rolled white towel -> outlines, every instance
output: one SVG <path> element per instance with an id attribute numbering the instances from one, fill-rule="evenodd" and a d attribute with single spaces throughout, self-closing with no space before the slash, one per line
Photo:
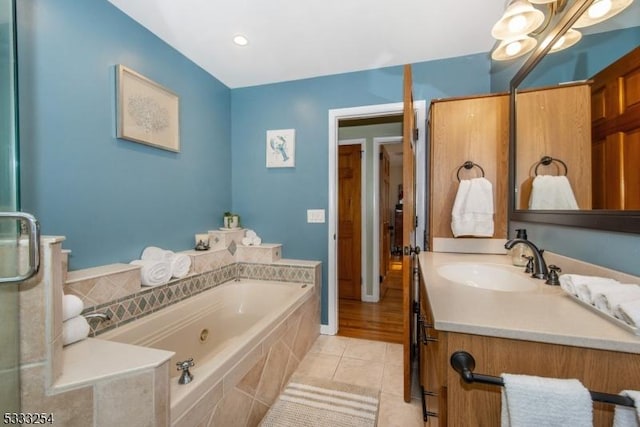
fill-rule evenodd
<path id="1" fill-rule="evenodd" d="M 252 244 L 256 246 L 262 245 L 261 244 L 262 240 L 260 239 L 262 238 L 255 236 L 252 240 Z"/>
<path id="2" fill-rule="evenodd" d="M 619 393 L 621 395 L 629 397 L 635 402 L 635 408 L 622 406 L 618 405 L 615 407 L 614 414 L 613 427 L 636 427 L 640 426 L 640 391 L 626 390 Z"/>
<path id="3" fill-rule="evenodd" d="M 81 313 L 84 308 L 83 302 L 80 298 L 75 295 L 63 295 L 62 308 L 63 322 L 77 316 Z"/>
<path id="4" fill-rule="evenodd" d="M 189 272 L 191 264 L 191 259 L 188 255 L 184 254 L 173 254 L 171 261 L 171 271 L 172 277 L 177 278 L 182 278 L 186 276 Z"/>
<path id="5" fill-rule="evenodd" d="M 169 261 L 159 260 L 135 260 L 130 262 L 130 264 L 141 266 L 141 284 L 145 286 L 158 286 L 167 283 L 171 278 L 171 265 Z"/>
<path id="6" fill-rule="evenodd" d="M 242 244 L 246 246 L 248 246 L 252 245 L 252 238 L 248 237 L 244 237 L 242 240 Z"/>
<path id="7" fill-rule="evenodd" d="M 144 249 L 141 255 L 141 260 L 171 260 L 175 252 L 172 251 L 153 246 L 149 246 Z"/>
<path id="8" fill-rule="evenodd" d="M 575 274 L 562 274 L 559 278 L 562 289 L 566 292 L 575 296 L 579 296 L 578 291 L 578 286 L 588 284 L 619 284 L 618 281 L 613 279 L 595 276 L 590 276 Z"/>
<path id="9" fill-rule="evenodd" d="M 596 292 L 593 297 L 594 305 L 600 310 L 610 315 L 615 316 L 615 312 L 619 304 L 629 301 L 640 299 L 640 286 L 632 284 L 620 284 L 610 286 L 610 289 L 603 289 Z"/>
<path id="10" fill-rule="evenodd" d="M 63 346 L 65 346 L 84 339 L 88 337 L 90 331 L 90 327 L 86 319 L 82 316 L 77 316 L 63 322 L 62 327 L 62 332 Z"/>
<path id="11" fill-rule="evenodd" d="M 579 299 L 583 301 L 592 305 L 595 305 L 595 301 L 594 298 L 597 293 L 603 292 L 612 289 L 612 286 L 615 286 L 620 283 L 613 283 L 609 284 L 605 283 L 587 283 L 576 286 L 577 295 Z"/>
<path id="12" fill-rule="evenodd" d="M 640 327 L 640 299 L 622 303 L 617 306 L 618 312 L 619 310 L 620 318 L 628 324 L 633 327 Z"/>

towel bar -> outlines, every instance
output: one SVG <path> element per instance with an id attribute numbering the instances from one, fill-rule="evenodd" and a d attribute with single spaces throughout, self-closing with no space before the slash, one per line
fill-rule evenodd
<path id="1" fill-rule="evenodd" d="M 553 161 L 560 163 L 564 168 L 564 176 L 567 176 L 568 172 L 568 168 L 566 164 L 566 163 L 559 159 L 548 156 L 543 156 L 539 162 L 536 165 L 534 172 L 537 177 L 538 173 L 538 168 L 542 165 L 546 166 L 550 165 Z"/>
<path id="2" fill-rule="evenodd" d="M 450 358 L 450 363 L 453 369 L 458 372 L 463 380 L 468 383 L 476 382 L 486 384 L 504 386 L 504 380 L 500 377 L 472 373 L 475 366 L 475 360 L 472 355 L 464 351 L 455 351 Z M 630 397 L 599 392 L 589 390 L 592 400 L 600 402 L 630 407 L 635 407 L 634 402 Z"/>
<path id="3" fill-rule="evenodd" d="M 474 166 L 479 168 L 480 169 L 482 173 L 482 177 L 485 177 L 485 173 L 483 168 L 478 164 L 471 161 L 467 161 L 457 169 L 457 178 L 460 183 L 461 180 L 459 174 L 460 172 L 463 168 L 469 170 L 473 168 Z"/>

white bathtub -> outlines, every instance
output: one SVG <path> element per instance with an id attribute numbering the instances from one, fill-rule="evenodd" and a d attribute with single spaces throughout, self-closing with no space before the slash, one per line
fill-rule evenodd
<path id="1" fill-rule="evenodd" d="M 309 284 L 241 279 L 228 282 L 101 335 L 98 338 L 176 352 L 169 367 L 171 374 L 171 419 L 173 423 L 194 406 L 200 397 L 228 375 L 241 360 L 263 342 L 270 332 L 287 320 L 292 313 L 313 295 L 313 285 Z M 178 385 L 179 373 L 175 366 L 176 362 L 194 358 L 195 366 L 190 370 L 194 377 L 193 381 L 186 385 Z"/>

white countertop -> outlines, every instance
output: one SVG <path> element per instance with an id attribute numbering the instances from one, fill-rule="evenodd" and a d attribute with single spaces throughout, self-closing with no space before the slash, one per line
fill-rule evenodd
<path id="1" fill-rule="evenodd" d="M 545 285 L 543 280 L 532 279 L 539 283 L 537 290 L 530 292 L 504 292 L 475 288 L 450 281 L 439 275 L 436 270 L 439 265 L 455 262 L 483 262 L 510 265 L 510 257 L 502 255 L 468 254 L 423 252 L 419 256 L 420 268 L 425 284 L 434 318 L 435 329 L 446 331 L 584 347 L 640 354 L 640 337 L 625 329 L 574 301 L 558 287 Z"/>

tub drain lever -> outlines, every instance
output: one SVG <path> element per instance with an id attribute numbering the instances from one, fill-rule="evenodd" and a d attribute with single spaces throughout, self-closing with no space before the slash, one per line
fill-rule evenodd
<path id="1" fill-rule="evenodd" d="M 193 375 L 189 372 L 189 368 L 194 366 L 193 358 L 189 358 L 189 359 L 176 363 L 178 371 L 182 370 L 182 373 L 177 383 L 184 385 L 190 383 L 193 379 Z"/>

